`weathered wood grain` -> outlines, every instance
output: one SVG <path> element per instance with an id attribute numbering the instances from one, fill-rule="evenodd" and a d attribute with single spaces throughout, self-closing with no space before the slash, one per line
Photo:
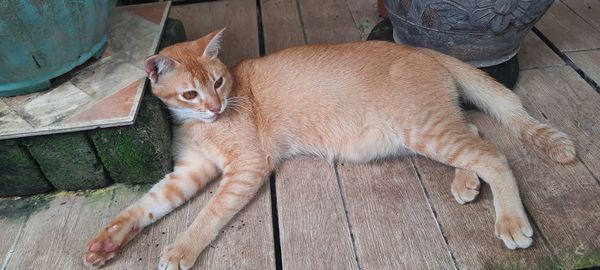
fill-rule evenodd
<path id="1" fill-rule="evenodd" d="M 566 5 L 573 10 L 587 22 L 593 26 L 598 30 L 600 30 L 600 1 L 596 0 L 560 0 Z"/>
<path id="2" fill-rule="evenodd" d="M 450 185 L 455 173 L 455 169 L 425 158 L 417 157 L 414 161 L 424 186 L 428 193 L 433 208 L 436 212 L 436 216 L 445 235 L 459 269 L 549 269 L 556 268 L 557 264 L 548 248 L 537 231 L 535 233 L 533 246 L 524 250 L 508 250 L 501 241 L 494 234 L 494 211 L 491 192 L 488 185 L 483 184 L 477 199 L 473 202 L 463 205 L 456 203 L 450 191 Z"/>
<path id="3" fill-rule="evenodd" d="M 343 204 L 333 164 L 329 162 L 313 158 L 303 157 L 286 161 L 276 172 L 277 200 L 283 269 L 358 269 L 353 249 Z M 315 258 L 314 260 L 301 258 Z"/>
<path id="4" fill-rule="evenodd" d="M 598 84 L 600 84 L 600 50 L 591 50 L 593 51 L 571 52 L 566 54 L 576 65 L 579 68 L 587 75 L 591 78 Z"/>
<path id="5" fill-rule="evenodd" d="M 585 50 L 600 48 L 600 30 L 594 28 L 561 2 L 556 0 L 547 12 L 535 26 L 538 29 L 547 37 L 563 52 Z"/>
<path id="6" fill-rule="evenodd" d="M 301 45 L 305 43 L 301 20 L 295 0 L 261 0 L 262 21 L 265 50 L 267 53 L 271 53 L 296 45 Z"/>
<path id="7" fill-rule="evenodd" d="M 226 28 L 221 45 L 221 49 L 219 53 L 220 59 L 228 66 L 233 66 L 244 59 L 257 57 L 259 55 L 258 38 L 258 29 L 256 11 L 256 2 L 252 0 L 227 0 L 223 1 L 219 1 L 177 6 L 173 7 L 170 17 L 178 19 L 183 22 L 188 40 L 193 40 L 201 37 L 213 31 Z"/>
<path id="8" fill-rule="evenodd" d="M 554 66 L 561 66 L 567 64 L 557 55 L 534 33 L 530 32 L 524 39 L 521 45 L 518 56 L 521 71 L 522 70 Z"/>
<path id="9" fill-rule="evenodd" d="M 347 3 L 356 26 L 360 34 L 362 40 L 366 40 L 367 37 L 375 25 L 381 20 L 382 20 L 379 16 L 377 9 L 377 0 L 347 0 Z"/>
<path id="10" fill-rule="evenodd" d="M 14 253 L 14 247 L 21 236 L 26 221 L 29 215 L 27 209 L 20 209 L 14 206 L 18 203 L 17 200 L 25 200 L 21 199 L 14 200 L 10 198 L 6 198 L 4 199 L 0 199 L 0 261 L 1 259 L 0 269 L 4 270 L 11 260 Z"/>
<path id="11" fill-rule="evenodd" d="M 225 27 L 227 29 L 224 34 L 219 54 L 219 58 L 228 66 L 233 66 L 242 60 L 249 58 L 254 58 L 259 56 L 258 32 L 256 5 L 256 0 L 229 0 L 227 1 L 219 1 L 204 3 L 210 5 L 210 20 L 209 31 L 217 30 Z"/>
<path id="12" fill-rule="evenodd" d="M 302 22 L 308 43 L 331 43 L 346 42 L 360 40 L 360 34 L 356 27 L 351 13 L 345 0 L 331 0 L 327 1 L 315 0 L 298 0 Z"/>
<path id="13" fill-rule="evenodd" d="M 209 29 L 210 23 L 212 16 L 210 12 L 210 4 L 206 3 L 196 3 L 194 4 L 178 5 L 172 6 L 169 14 L 169 18 L 177 19 L 183 23 L 186 36 L 187 40 L 189 41 L 197 39 L 209 33 L 213 29 Z"/>
<path id="14" fill-rule="evenodd" d="M 104 214 L 109 204 L 112 192 L 97 192 L 86 199 L 86 196 L 70 193 L 58 194 L 53 200 L 49 202 L 47 208 L 34 213 L 29 217 L 24 227 L 19 240 L 15 246 L 10 262 L 6 265 L 6 269 L 79 269 L 84 268 L 82 259 L 84 247 L 92 234 L 96 232 L 103 220 Z"/>
<path id="15" fill-rule="evenodd" d="M 346 203 L 349 221 L 354 238 L 359 262 L 362 269 L 451 269 L 455 267 L 431 208 L 420 184 L 410 158 L 397 159 L 367 164 L 339 164 L 337 168 L 344 198 Z"/>

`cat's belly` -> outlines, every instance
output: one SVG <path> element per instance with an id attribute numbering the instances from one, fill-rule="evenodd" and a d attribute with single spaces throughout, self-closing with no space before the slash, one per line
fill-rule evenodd
<path id="1" fill-rule="evenodd" d="M 298 155 L 310 155 L 320 157 L 331 161 L 336 160 L 354 162 L 367 162 L 376 159 L 380 159 L 395 156 L 409 156 L 415 154 L 410 148 L 406 147 L 402 139 L 404 134 L 399 134 L 390 128 L 386 128 L 385 125 L 378 124 L 376 125 L 368 125 L 357 131 L 338 134 L 319 134 L 319 136 L 303 136 L 295 136 L 285 144 L 283 148 L 286 158 Z"/>

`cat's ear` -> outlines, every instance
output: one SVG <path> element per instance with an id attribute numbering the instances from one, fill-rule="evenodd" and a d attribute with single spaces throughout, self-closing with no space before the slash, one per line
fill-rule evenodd
<path id="1" fill-rule="evenodd" d="M 148 78 L 153 82 L 151 83 L 156 83 L 160 77 L 170 72 L 175 69 L 175 67 L 180 63 L 166 56 L 157 54 L 149 57 L 145 61 L 144 68 Z"/>
<path id="2" fill-rule="evenodd" d="M 211 33 L 204 37 L 202 38 L 208 40 L 204 49 L 202 56 L 203 57 L 211 59 L 217 57 L 220 47 L 221 40 L 224 32 L 225 28 L 218 30 Z"/>

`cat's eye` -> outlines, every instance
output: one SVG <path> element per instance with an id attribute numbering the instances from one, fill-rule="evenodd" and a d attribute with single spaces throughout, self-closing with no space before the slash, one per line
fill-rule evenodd
<path id="1" fill-rule="evenodd" d="M 221 86 L 223 82 L 223 78 L 221 77 L 216 81 L 215 81 L 214 85 L 214 89 L 216 89 L 220 87 Z"/>
<path id="2" fill-rule="evenodd" d="M 198 96 L 198 92 L 194 91 L 187 91 L 182 94 L 182 95 L 185 99 L 190 100 L 191 100 L 197 97 Z"/>

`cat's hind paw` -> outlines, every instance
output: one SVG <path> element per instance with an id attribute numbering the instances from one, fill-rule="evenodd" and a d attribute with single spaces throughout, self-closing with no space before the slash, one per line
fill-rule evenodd
<path id="1" fill-rule="evenodd" d="M 520 215 L 516 214 L 514 215 L 502 215 L 497 218 L 495 226 L 495 232 L 497 237 L 500 238 L 509 249 L 526 248 L 532 244 L 533 240 L 532 241 L 533 230 L 525 214 Z"/>
<path id="2" fill-rule="evenodd" d="M 466 170 L 457 168 L 456 170 L 454 179 L 451 185 L 451 191 L 456 201 L 460 204 L 464 204 L 472 201 L 476 198 L 479 193 L 480 183 L 478 176 L 473 172 Z"/>
<path id="3" fill-rule="evenodd" d="M 199 254 L 195 252 L 193 248 L 188 245 L 176 242 L 173 244 L 168 246 L 163 252 L 161 256 L 158 269 L 161 270 L 186 270 L 192 268 Z"/>

